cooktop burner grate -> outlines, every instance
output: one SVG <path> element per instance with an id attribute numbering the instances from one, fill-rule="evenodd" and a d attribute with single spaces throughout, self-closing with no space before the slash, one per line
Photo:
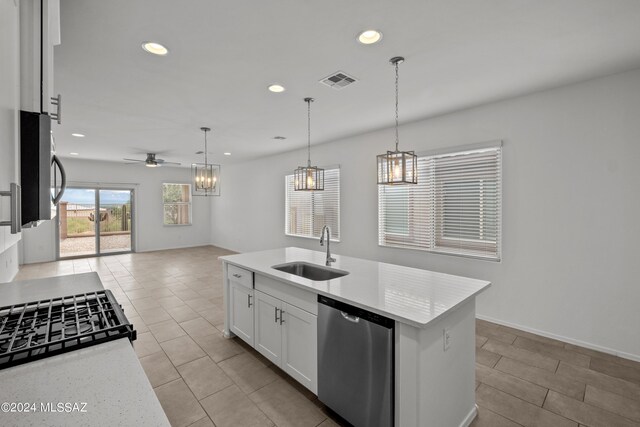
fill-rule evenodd
<path id="1" fill-rule="evenodd" d="M 46 357 L 125 337 L 132 341 L 136 339 L 136 332 L 109 289 L 95 292 L 0 307 L 0 369 L 9 367 Z"/>

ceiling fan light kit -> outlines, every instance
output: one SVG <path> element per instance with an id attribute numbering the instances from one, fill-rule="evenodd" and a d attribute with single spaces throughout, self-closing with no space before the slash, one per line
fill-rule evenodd
<path id="1" fill-rule="evenodd" d="M 308 97 L 303 100 L 307 103 L 308 119 L 308 160 L 306 166 L 299 166 L 294 172 L 294 191 L 320 191 L 324 190 L 324 169 L 311 165 L 310 155 L 311 149 L 311 129 L 310 125 L 311 121 L 311 113 L 310 106 L 314 99 Z"/>
<path id="2" fill-rule="evenodd" d="M 398 130 L 399 126 L 398 103 L 399 94 L 398 87 L 399 78 L 398 67 L 400 63 L 404 62 L 404 58 L 398 56 L 390 59 L 390 63 L 395 67 L 395 133 L 395 150 L 384 153 L 377 156 L 377 180 L 379 185 L 388 185 L 417 184 L 417 157 L 414 151 L 399 151 L 399 135 Z"/>
<path id="3" fill-rule="evenodd" d="M 201 127 L 200 130 L 204 132 L 204 163 L 193 163 L 191 167 L 192 183 L 192 195 L 197 196 L 220 196 L 219 178 L 220 170 L 220 165 L 212 164 L 208 164 L 208 156 L 207 133 L 212 130 L 208 127 Z"/>

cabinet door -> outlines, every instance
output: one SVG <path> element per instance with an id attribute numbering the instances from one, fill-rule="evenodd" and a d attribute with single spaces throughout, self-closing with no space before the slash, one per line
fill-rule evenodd
<path id="1" fill-rule="evenodd" d="M 230 330 L 253 347 L 254 344 L 254 318 L 253 297 L 254 291 L 234 281 L 229 281 L 230 301 Z"/>
<path id="2" fill-rule="evenodd" d="M 283 318 L 284 322 L 282 331 L 283 339 L 282 362 L 281 368 L 287 373 L 314 393 L 317 394 L 317 316 L 298 308 L 283 302 Z"/>
<path id="3" fill-rule="evenodd" d="M 277 366 L 281 366 L 282 338 L 282 329 L 280 321 L 282 302 L 275 298 L 256 290 L 255 293 L 256 297 L 255 316 L 255 344 L 254 348 Z"/>

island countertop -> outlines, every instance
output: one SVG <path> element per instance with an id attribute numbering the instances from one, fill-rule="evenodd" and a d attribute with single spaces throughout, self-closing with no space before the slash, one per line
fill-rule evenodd
<path id="1" fill-rule="evenodd" d="M 272 266 L 293 262 L 305 262 L 325 266 L 326 253 L 294 247 L 231 255 L 220 257 L 222 261 L 295 286 L 386 316 L 403 323 L 422 328 L 447 312 L 454 309 L 490 286 L 491 282 L 426 270 L 332 254 L 336 261 L 332 263 L 332 268 L 349 272 L 346 276 L 326 281 L 314 281 L 292 274 L 273 269 Z"/>
<path id="2" fill-rule="evenodd" d="M 0 402 L 34 403 L 36 411 L 0 413 L 0 424 L 16 426 L 83 426 L 87 425 L 98 426 L 125 425 L 148 426 L 169 426 L 169 422 L 138 360 L 129 339 L 123 338 L 0 370 Z M 96 272 L 0 284 L 0 306 L 9 305 L 101 290 L 103 286 Z M 41 404 L 52 404 L 55 408 L 58 403 L 80 404 L 71 412 L 42 411 Z M 75 412 L 82 408 L 87 412 Z"/>

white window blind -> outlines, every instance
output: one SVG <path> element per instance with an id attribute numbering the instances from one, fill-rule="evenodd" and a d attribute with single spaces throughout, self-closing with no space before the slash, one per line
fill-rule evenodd
<path id="1" fill-rule="evenodd" d="M 418 185 L 379 186 L 378 192 L 379 216 L 379 244 L 385 246 L 407 248 L 496 260 L 500 260 L 501 224 L 501 146 L 492 147 L 418 157 Z"/>
<path id="2" fill-rule="evenodd" d="M 340 168 L 325 169 L 324 191 L 294 191 L 294 175 L 286 175 L 285 180 L 285 234 L 301 237 L 319 238 L 322 229 L 325 224 L 331 228 L 331 241 L 339 241 L 340 237 Z"/>

